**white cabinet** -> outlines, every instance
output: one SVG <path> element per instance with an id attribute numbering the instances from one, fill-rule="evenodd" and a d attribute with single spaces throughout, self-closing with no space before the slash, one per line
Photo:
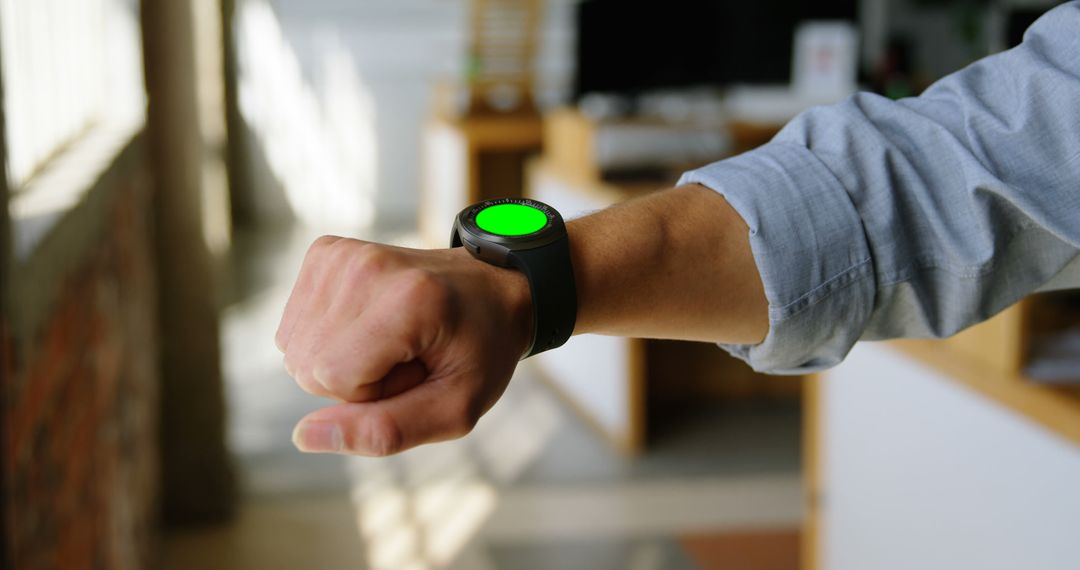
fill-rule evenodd
<path id="1" fill-rule="evenodd" d="M 1080 446 L 885 345 L 861 343 L 843 364 L 821 375 L 818 446 L 820 471 L 818 567 L 827 570 L 1027 570 L 1074 570 L 1080 567 Z"/>

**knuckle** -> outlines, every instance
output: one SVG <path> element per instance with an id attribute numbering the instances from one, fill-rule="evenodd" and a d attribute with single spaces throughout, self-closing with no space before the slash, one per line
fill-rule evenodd
<path id="1" fill-rule="evenodd" d="M 371 393 L 371 387 L 363 383 L 360 379 L 362 372 L 350 361 L 350 357 L 337 354 L 322 355 L 313 363 L 311 377 L 314 385 L 318 386 L 324 393 L 342 401 L 356 402 L 364 400 L 366 395 Z"/>
<path id="2" fill-rule="evenodd" d="M 355 244 L 343 253 L 346 277 L 351 282 L 362 282 L 385 271 L 391 262 L 393 255 L 387 248 L 372 243 L 360 242 L 359 244 Z"/>
<path id="3" fill-rule="evenodd" d="M 333 361 L 322 355 L 316 358 L 311 367 L 312 371 L 311 376 L 315 383 L 322 386 L 329 392 L 334 393 L 341 391 L 342 381 L 342 375 Z"/>
<path id="4" fill-rule="evenodd" d="M 306 393 L 312 396 L 321 397 L 326 397 L 326 391 L 322 389 L 319 385 L 310 380 L 307 376 L 301 375 L 296 380 L 298 386 Z"/>
<path id="5" fill-rule="evenodd" d="M 367 242 L 354 242 L 349 252 L 350 257 L 356 260 L 360 263 L 379 264 L 386 261 L 389 256 L 390 250 L 385 246 L 379 244 Z"/>
<path id="6" fill-rule="evenodd" d="M 404 439 L 401 431 L 398 425 L 388 413 L 382 410 L 374 410 L 366 419 L 364 426 L 359 434 L 355 434 L 361 441 L 355 439 L 345 441 L 346 448 L 365 455 L 383 457 L 395 454 L 403 451 Z"/>
<path id="7" fill-rule="evenodd" d="M 306 254 L 305 259 L 314 259 L 322 256 L 336 243 L 344 239 L 340 237 L 331 235 L 323 235 L 318 238 L 310 245 Z"/>
<path id="8" fill-rule="evenodd" d="M 315 381 L 310 373 L 305 369 L 301 369 L 296 371 L 294 378 L 295 381 L 298 386 L 307 393 L 316 396 L 324 396 L 326 392 L 319 383 Z"/>

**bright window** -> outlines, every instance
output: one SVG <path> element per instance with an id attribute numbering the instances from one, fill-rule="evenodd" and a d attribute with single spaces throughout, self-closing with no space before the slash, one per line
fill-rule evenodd
<path id="1" fill-rule="evenodd" d="M 0 64 L 2 68 L 9 185 L 17 191 L 45 167 L 50 160 L 97 126 L 109 127 L 143 120 L 145 106 L 142 76 L 141 45 L 138 24 L 137 0 L 0 0 Z"/>

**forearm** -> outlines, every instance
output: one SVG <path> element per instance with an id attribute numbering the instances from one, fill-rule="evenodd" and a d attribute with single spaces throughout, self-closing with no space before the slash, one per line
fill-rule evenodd
<path id="1" fill-rule="evenodd" d="M 838 365 L 859 339 L 947 336 L 987 318 L 1045 284 L 1078 255 L 1080 244 L 1076 182 L 1080 177 L 1080 97 L 1080 43 L 1076 31 L 1080 25 L 1080 1 L 1051 10 L 1030 29 L 1022 46 L 986 59 L 942 80 L 919 97 L 894 102 L 872 94 L 856 94 L 840 104 L 812 108 L 787 125 L 768 145 L 688 173 L 682 182 L 700 184 L 722 194 L 748 224 L 756 264 L 769 304 L 769 332 L 761 344 L 725 346 L 760 372 L 805 373 Z"/>
<path id="2" fill-rule="evenodd" d="M 748 344 L 760 342 L 768 331 L 767 303 L 749 243 L 748 227 L 722 196 L 701 186 L 691 185 L 653 194 L 568 223 L 578 295 L 578 316 L 575 334 L 588 333 Z"/>

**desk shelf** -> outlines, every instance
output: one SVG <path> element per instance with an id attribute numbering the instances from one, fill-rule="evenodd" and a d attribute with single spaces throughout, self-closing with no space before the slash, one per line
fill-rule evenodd
<path id="1" fill-rule="evenodd" d="M 891 342 L 899 350 L 932 366 L 951 378 L 1000 404 L 1024 415 L 1043 426 L 1080 445 L 1080 368 L 1073 378 L 1059 377 L 1052 382 L 1028 376 L 1033 355 L 1040 354 L 1040 344 L 1064 334 L 1076 334 L 1080 329 L 1080 292 L 1070 291 L 1034 295 L 1007 309 L 990 320 L 970 328 L 950 338 L 941 340 L 908 340 Z"/>

